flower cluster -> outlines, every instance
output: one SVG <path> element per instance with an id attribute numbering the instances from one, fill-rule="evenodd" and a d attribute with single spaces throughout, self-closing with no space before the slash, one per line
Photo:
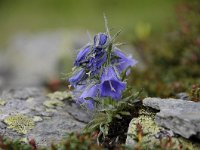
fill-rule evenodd
<path id="1" fill-rule="evenodd" d="M 93 44 L 88 44 L 81 49 L 77 55 L 76 59 L 74 63 L 74 71 L 73 75 L 69 80 L 70 84 L 75 87 L 75 93 L 81 93 L 78 95 L 77 102 L 80 104 L 85 104 L 90 109 L 95 109 L 95 98 L 100 97 L 110 97 L 115 100 L 120 100 L 122 97 L 122 93 L 126 88 L 126 82 L 122 80 L 121 74 L 125 72 L 127 76 L 130 72 L 130 67 L 134 66 L 138 62 L 131 57 L 132 56 L 127 56 L 118 48 L 112 43 L 113 39 L 111 39 L 109 35 L 105 33 L 100 33 L 95 35 Z"/>

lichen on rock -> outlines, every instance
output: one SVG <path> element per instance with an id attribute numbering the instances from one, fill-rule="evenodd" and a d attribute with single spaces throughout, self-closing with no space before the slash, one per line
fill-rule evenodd
<path id="1" fill-rule="evenodd" d="M 17 115 L 8 116 L 8 117 L 4 119 L 4 121 L 8 126 L 8 128 L 10 128 L 14 130 L 19 133 L 26 134 L 32 129 L 34 128 L 35 124 L 32 118 L 29 117 L 21 114 L 17 114 Z"/>
<path id="2" fill-rule="evenodd" d="M 42 104 L 48 108 L 46 109 L 52 109 L 58 106 L 59 107 L 65 106 L 63 105 L 65 104 L 61 101 L 65 99 L 71 98 L 71 92 L 65 92 L 67 91 L 62 92 L 60 91 L 56 91 L 58 92 L 50 93 L 46 96 L 51 100 L 47 100 Z"/>
<path id="3" fill-rule="evenodd" d="M 60 107 L 64 106 L 64 103 L 62 101 L 58 100 L 54 99 L 56 100 L 48 100 L 43 103 L 43 105 L 47 107 L 48 108 L 54 108 L 58 106 L 59 107 Z"/>
<path id="4" fill-rule="evenodd" d="M 67 99 L 72 97 L 72 93 L 70 92 L 63 91 L 65 92 L 59 91 L 57 91 L 53 93 L 50 93 L 46 96 L 48 97 L 52 100 L 62 100 Z"/>
<path id="5" fill-rule="evenodd" d="M 2 99 L 0 99 L 0 105 L 4 106 L 4 105 L 8 102 Z"/>
<path id="6" fill-rule="evenodd" d="M 160 141 L 156 139 L 155 136 L 156 135 L 162 130 L 162 127 L 157 126 L 154 121 L 155 117 L 154 113 L 152 113 L 148 112 L 143 109 L 141 109 L 139 113 L 141 115 L 137 118 L 132 119 L 132 120 L 129 125 L 128 136 L 126 142 L 127 146 L 128 145 L 136 146 L 136 141 L 134 141 L 134 138 L 137 137 L 137 124 L 139 123 L 142 127 L 143 131 L 145 135 L 142 140 L 145 143 L 147 143 L 151 145 L 156 143 Z M 149 143 L 149 140 L 151 140 L 151 143 Z"/>
<path id="7" fill-rule="evenodd" d="M 44 120 L 39 116 L 34 116 L 33 119 L 34 122 L 40 122 Z"/>
<path id="8" fill-rule="evenodd" d="M 6 137 L 13 139 L 21 139 L 26 138 L 30 139 L 34 138 L 37 145 L 44 146 L 51 146 L 52 140 L 54 143 L 58 143 L 62 138 L 65 134 L 73 132 L 81 132 L 84 127 L 91 119 L 91 118 L 82 108 L 77 105 L 73 99 L 67 99 L 66 101 L 55 99 L 56 100 L 48 98 L 45 91 L 41 89 L 31 88 L 20 89 L 6 90 L 2 92 L 2 95 L 0 95 L 0 99 L 4 99 L 8 102 L 3 106 L 0 105 L 0 133 Z M 48 105 L 46 106 L 44 105 L 44 101 Z"/>
<path id="9" fill-rule="evenodd" d="M 184 150 L 185 149 L 199 150 L 200 144 L 196 142 L 189 140 L 174 134 L 171 130 L 168 130 L 156 124 L 155 118 L 156 116 L 155 115 L 156 113 L 149 111 L 152 110 L 147 107 L 145 109 L 141 109 L 139 112 L 139 117 L 137 118 L 133 118 L 130 123 L 129 125 L 128 134 L 126 141 L 126 145 L 133 147 L 137 147 L 138 141 L 136 140 L 138 135 L 137 130 L 137 124 L 138 124 L 142 127 L 143 133 L 144 133 L 142 138 L 141 139 L 140 144 L 146 148 L 153 149 L 155 145 L 161 145 L 161 140 L 163 143 L 171 138 L 172 149 L 179 149 L 181 145 L 182 146 Z"/>

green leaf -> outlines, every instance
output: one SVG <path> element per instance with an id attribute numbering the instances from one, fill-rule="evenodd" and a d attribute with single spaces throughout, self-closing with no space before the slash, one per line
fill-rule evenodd
<path id="1" fill-rule="evenodd" d="M 87 100 L 94 100 L 94 98 L 90 97 L 87 97 L 83 99 Z"/>
<path id="2" fill-rule="evenodd" d="M 129 69 L 131 69 L 130 65 L 127 69 L 126 67 L 126 69 L 122 74 L 122 81 L 124 81 L 126 77 L 126 74 Z"/>
<path id="3" fill-rule="evenodd" d="M 123 119 L 122 118 L 119 114 L 116 114 L 115 117 L 119 119 Z"/>
<path id="4" fill-rule="evenodd" d="M 122 114 L 120 115 L 131 115 L 130 112 L 122 111 L 118 113 Z"/>

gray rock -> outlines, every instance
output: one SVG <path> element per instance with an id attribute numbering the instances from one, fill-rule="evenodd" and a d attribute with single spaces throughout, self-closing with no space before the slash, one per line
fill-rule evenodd
<path id="1" fill-rule="evenodd" d="M 76 50 L 80 48 L 90 41 L 88 40 L 86 32 L 77 30 L 71 31 L 62 29 L 60 30 L 35 33 L 19 33 L 12 37 L 8 43 L 5 51 L 0 53 L 0 90 L 9 87 L 13 88 L 18 87 L 31 87 L 29 86 L 39 87 L 50 80 L 59 78 L 61 73 L 66 73 L 66 70 L 71 70 L 73 63 L 73 59 L 77 51 Z"/>
<path id="2" fill-rule="evenodd" d="M 200 134 L 200 103 L 178 99 L 174 99 L 170 98 L 169 99 L 151 98 L 145 98 L 143 101 L 143 105 L 146 106 L 153 108 L 157 110 L 160 110 L 160 112 L 156 114 L 156 116 L 155 120 L 158 125 L 165 127 L 169 129 L 185 138 L 190 138 L 191 136 L 195 136 L 200 139 L 199 132 Z"/>
<path id="3" fill-rule="evenodd" d="M 35 139 L 38 145 L 50 145 L 52 141 L 55 143 L 59 142 L 62 138 L 64 136 L 68 133 L 75 132 L 81 132 L 85 125 L 89 122 L 91 118 L 82 108 L 75 104 L 73 100 L 69 98 L 68 99 L 60 100 L 61 105 L 57 105 L 54 102 L 54 106 L 50 108 L 44 104 L 44 102 L 53 101 L 53 99 L 50 99 L 42 89 L 28 88 L 23 89 L 15 89 L 4 91 L 0 97 L 0 100 L 5 101 L 4 105 L 0 105 L 0 134 L 13 139 L 20 139 L 24 141 L 24 139 L 29 140 L 33 138 Z M 9 118 L 14 117 L 19 117 L 23 118 L 24 122 L 17 119 L 13 124 L 13 118 L 9 120 Z M 19 122 L 16 126 L 15 122 Z M 58 100 L 54 101 L 58 103 Z M 72 113 L 72 109 L 74 112 L 76 113 Z M 17 125 L 20 124 L 20 126 Z"/>
<path id="4" fill-rule="evenodd" d="M 182 92 L 177 94 L 176 93 L 176 98 L 184 100 L 189 100 L 187 101 L 191 100 L 189 94 L 184 92 Z"/>

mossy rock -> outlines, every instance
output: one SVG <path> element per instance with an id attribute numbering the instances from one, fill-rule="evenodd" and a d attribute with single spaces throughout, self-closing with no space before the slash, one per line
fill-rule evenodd
<path id="1" fill-rule="evenodd" d="M 133 118 L 130 123 L 129 125 L 128 134 L 126 141 L 126 145 L 133 147 L 137 147 L 138 145 L 138 141 L 137 137 L 138 137 L 137 129 L 138 131 L 137 126 L 138 124 L 141 125 L 143 131 L 143 135 L 142 139 L 140 136 L 140 146 L 141 144 L 143 148 L 155 149 L 155 145 L 161 145 L 160 140 L 165 141 L 166 141 L 170 138 L 169 137 L 171 138 L 172 148 L 174 149 L 178 149 L 182 146 L 184 149 L 193 150 L 199 150 L 200 144 L 198 143 L 193 142 L 189 140 L 176 135 L 174 135 L 174 133 L 162 127 L 158 126 L 155 122 L 155 113 L 150 112 L 142 109 L 139 114 L 141 115 L 137 118 Z"/>
<path id="2" fill-rule="evenodd" d="M 56 96 L 52 99 L 47 97 L 46 93 L 42 90 L 37 89 L 33 88 L 27 88 L 23 89 L 14 89 L 3 91 L 1 96 L 0 94 L 0 98 L 8 102 L 8 103 L 2 106 L 0 104 L 0 134 L 13 140 L 22 139 L 23 142 L 26 137 L 29 140 L 33 138 L 35 139 L 37 145 L 42 146 L 46 146 L 46 145 L 50 146 L 52 142 L 57 143 L 62 140 L 64 135 L 73 132 L 81 132 L 85 125 L 90 121 L 90 117 L 81 107 L 77 105 L 75 101 L 71 99 L 67 99 L 66 92 L 63 92 L 65 96 L 59 97 L 61 96 Z M 62 92 L 56 92 L 58 93 L 63 94 Z M 64 97 L 66 101 L 63 100 Z"/>

